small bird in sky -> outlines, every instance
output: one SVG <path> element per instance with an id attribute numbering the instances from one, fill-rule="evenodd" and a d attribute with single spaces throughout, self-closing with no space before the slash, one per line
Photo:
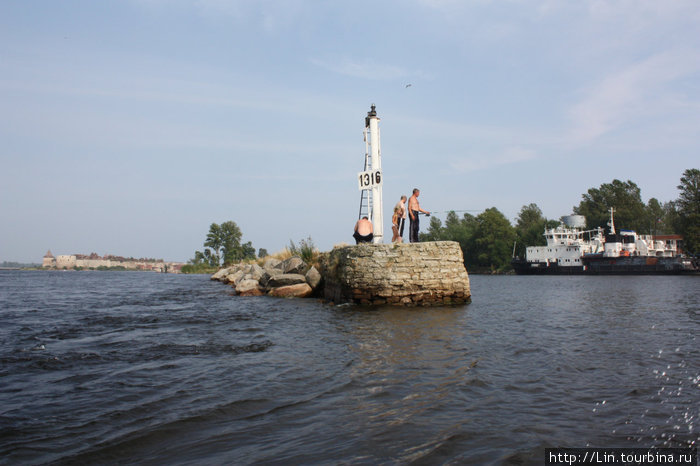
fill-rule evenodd
<path id="1" fill-rule="evenodd" d="M 408 84 L 407 85 L 406 83 L 405 88 L 411 87 L 413 85 L 410 83 Z"/>

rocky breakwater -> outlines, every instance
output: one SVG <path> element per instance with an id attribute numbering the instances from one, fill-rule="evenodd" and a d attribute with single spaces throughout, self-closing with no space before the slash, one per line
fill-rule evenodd
<path id="1" fill-rule="evenodd" d="M 363 244 L 352 246 L 335 247 L 331 252 L 321 255 L 320 270 L 324 280 L 324 298 L 337 303 L 351 302 L 361 304 L 383 304 L 413 306 L 443 305 L 469 303 L 471 296 L 468 274 L 464 265 L 462 250 L 456 241 L 397 244 Z"/>
<path id="2" fill-rule="evenodd" d="M 284 261 L 268 258 L 261 266 L 257 264 L 239 264 L 217 271 L 210 279 L 233 285 L 237 295 L 246 296 L 258 296 L 266 294 L 279 297 L 309 297 L 319 290 L 322 282 L 321 276 L 315 267 L 307 265 L 300 257 L 292 257 Z"/>

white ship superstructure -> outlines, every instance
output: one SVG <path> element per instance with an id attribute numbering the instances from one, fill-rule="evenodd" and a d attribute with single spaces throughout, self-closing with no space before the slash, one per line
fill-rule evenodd
<path id="1" fill-rule="evenodd" d="M 545 230 L 544 235 L 547 242 L 547 246 L 531 246 L 526 248 L 526 262 L 529 267 L 548 267 L 571 268 L 570 272 L 583 270 L 581 259 L 584 254 L 603 252 L 604 243 L 603 229 L 585 230 L 581 229 L 585 222 L 585 217 L 576 215 L 572 215 L 562 218 L 563 222 L 555 228 Z M 563 269 L 561 273 L 568 273 Z"/>

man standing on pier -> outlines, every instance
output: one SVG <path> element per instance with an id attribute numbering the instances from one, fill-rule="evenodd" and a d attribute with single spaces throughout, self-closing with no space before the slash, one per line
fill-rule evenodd
<path id="1" fill-rule="evenodd" d="M 410 224 L 409 238 L 411 243 L 419 242 L 419 213 L 423 213 L 429 216 L 431 212 L 423 210 L 420 206 L 417 198 L 420 194 L 420 190 L 414 187 L 413 193 L 408 203 L 408 207 Z"/>
<path id="2" fill-rule="evenodd" d="M 399 208 L 401 212 L 401 215 L 399 219 L 398 230 L 399 228 L 399 237 L 403 237 L 404 228 L 405 224 L 405 219 L 407 218 L 406 209 L 406 203 L 405 205 L 407 199 L 405 195 L 402 195 L 399 202 L 396 205 L 394 209 Z"/>

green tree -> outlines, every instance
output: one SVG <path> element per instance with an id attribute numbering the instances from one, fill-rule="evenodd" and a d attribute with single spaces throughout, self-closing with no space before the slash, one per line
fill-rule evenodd
<path id="1" fill-rule="evenodd" d="M 240 260 L 248 260 L 256 258 L 256 253 L 255 249 L 250 241 L 249 241 L 239 246 L 239 252 Z"/>
<path id="2" fill-rule="evenodd" d="M 264 248 L 260 248 L 258 251 L 258 258 L 263 258 L 268 256 L 269 255 L 267 250 Z"/>
<path id="3" fill-rule="evenodd" d="M 659 234 L 669 234 L 675 232 L 671 223 L 671 219 L 669 215 L 672 203 L 661 203 L 655 198 L 651 198 L 647 203 L 646 209 L 647 221 L 647 227 L 639 232 L 640 233 L 646 233 L 654 235 Z"/>
<path id="4" fill-rule="evenodd" d="M 201 251 L 195 251 L 194 258 L 187 262 L 192 265 L 205 265 L 211 267 L 217 267 L 219 264 L 219 257 L 210 249 L 206 248 L 203 252 Z"/>
<path id="5" fill-rule="evenodd" d="M 212 223 L 209 230 L 204 243 L 205 248 L 210 248 L 213 253 L 209 252 L 210 257 L 216 257 L 216 265 L 219 265 L 221 255 L 220 253 L 222 246 L 222 235 L 221 228 L 217 223 Z"/>
<path id="6" fill-rule="evenodd" d="M 505 216 L 496 207 L 487 209 L 476 217 L 476 229 L 473 236 L 473 242 L 476 264 L 479 268 L 494 271 L 504 271 L 510 268 L 513 244 L 516 238 L 516 231 Z"/>
<path id="7" fill-rule="evenodd" d="M 473 267 L 475 264 L 476 251 L 475 236 L 478 226 L 477 217 L 466 212 L 459 221 L 459 224 L 452 227 L 451 226 L 447 228 L 447 232 L 451 237 L 450 239 L 457 241 L 459 243 L 463 253 L 465 264 L 468 267 Z"/>
<path id="8" fill-rule="evenodd" d="M 204 263 L 204 254 L 200 251 L 196 250 L 193 258 L 188 261 L 188 264 L 193 265 L 199 265 L 203 263 Z"/>
<path id="9" fill-rule="evenodd" d="M 516 255 L 524 259 L 527 246 L 531 246 L 546 245 L 546 240 L 543 233 L 546 228 L 553 228 L 557 226 L 559 222 L 552 220 L 548 220 L 544 217 L 540 208 L 536 204 L 532 203 L 522 207 L 517 220 L 515 228 L 517 236 Z"/>
<path id="10" fill-rule="evenodd" d="M 242 234 L 240 229 L 234 221 L 228 221 L 221 224 L 220 230 L 222 257 L 225 266 L 238 262 L 246 257 L 246 253 L 241 246 L 241 242 Z"/>
<path id="11" fill-rule="evenodd" d="M 614 215 L 616 228 L 633 229 L 637 231 L 646 231 L 648 218 L 645 205 L 642 201 L 640 188 L 630 180 L 625 182 L 615 179 L 610 183 L 604 183 L 598 188 L 590 188 L 587 193 L 582 195 L 582 200 L 580 204 L 574 207 L 574 213 L 585 216 L 587 221 L 587 225 L 589 229 L 607 225 L 610 216 L 609 209 L 614 207 L 615 211 Z"/>
<path id="12" fill-rule="evenodd" d="M 473 215 L 465 213 L 462 218 L 459 218 L 454 211 L 450 211 L 447 215 L 445 222 L 445 233 L 446 237 L 453 241 L 457 241 L 464 251 L 468 251 L 470 247 L 473 234 L 476 228 L 476 221 Z"/>
<path id="13" fill-rule="evenodd" d="M 696 169 L 687 169 L 684 172 L 677 187 L 680 192 L 678 199 L 673 203 L 678 214 L 677 224 L 679 227 L 679 233 L 683 235 L 684 239 L 684 247 L 686 251 L 696 254 L 700 252 L 700 170 Z"/>
<path id="14" fill-rule="evenodd" d="M 528 205 L 524 205 L 520 210 L 516 224 L 516 228 L 523 230 L 527 230 L 533 226 L 537 226 L 545 220 L 541 210 L 535 203 L 531 203 Z"/>
<path id="15" fill-rule="evenodd" d="M 218 268 L 220 257 L 219 259 L 219 255 L 213 252 L 209 249 L 205 249 L 204 252 L 204 262 L 211 266 L 217 266 Z"/>
<path id="16" fill-rule="evenodd" d="M 430 220 L 428 229 L 426 233 L 420 233 L 420 237 L 421 241 L 438 241 L 445 240 L 444 235 L 444 231 L 441 220 L 433 215 Z"/>
<path id="17" fill-rule="evenodd" d="M 205 248 L 204 252 L 195 252 L 195 261 L 205 261 L 218 266 L 223 261 L 223 265 L 229 265 L 245 259 L 255 259 L 255 249 L 250 241 L 241 245 L 242 232 L 235 222 L 231 221 L 226 221 L 220 225 L 212 222 L 204 243 Z"/>

